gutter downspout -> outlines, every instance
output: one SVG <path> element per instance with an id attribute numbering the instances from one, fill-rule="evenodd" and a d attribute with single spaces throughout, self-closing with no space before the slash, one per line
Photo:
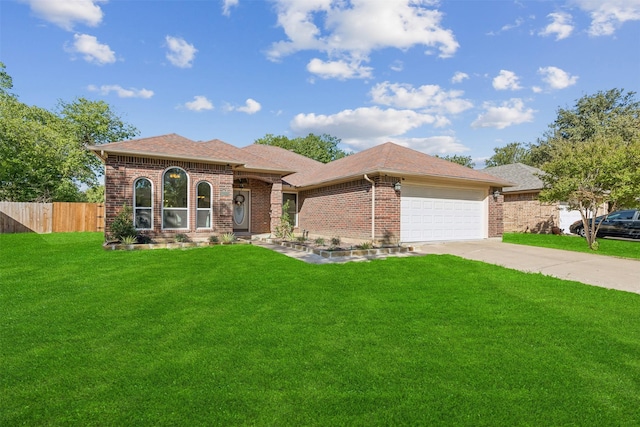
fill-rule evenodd
<path id="1" fill-rule="evenodd" d="M 375 191 L 376 185 L 375 187 L 375 182 L 368 177 L 367 174 L 364 174 L 364 179 L 372 184 L 372 196 L 371 227 L 371 236 L 372 242 L 375 241 Z"/>

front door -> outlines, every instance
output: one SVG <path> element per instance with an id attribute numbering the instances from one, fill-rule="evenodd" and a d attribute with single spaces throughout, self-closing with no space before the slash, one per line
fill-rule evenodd
<path id="1" fill-rule="evenodd" d="M 233 228 L 234 232 L 249 232 L 250 218 L 250 192 L 247 190 L 242 190 L 236 189 L 233 194 Z"/>

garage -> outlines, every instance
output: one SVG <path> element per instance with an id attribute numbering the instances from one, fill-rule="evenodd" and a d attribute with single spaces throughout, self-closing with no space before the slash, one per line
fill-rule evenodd
<path id="1" fill-rule="evenodd" d="M 463 189 L 441 188 L 412 185 L 403 185 L 401 200 L 401 242 L 412 242 L 481 239 L 485 237 L 485 210 L 484 205 L 485 191 L 475 189 Z"/>

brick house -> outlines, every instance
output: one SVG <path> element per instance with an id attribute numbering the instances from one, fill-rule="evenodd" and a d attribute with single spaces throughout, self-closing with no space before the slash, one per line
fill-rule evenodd
<path id="1" fill-rule="evenodd" d="M 125 204 L 133 207 L 135 228 L 153 238 L 170 238 L 179 232 L 195 240 L 206 239 L 211 235 L 231 232 L 250 235 L 272 233 L 280 222 L 284 202 L 290 200 L 290 215 L 298 232 L 305 232 L 309 235 L 391 243 L 443 240 L 480 239 L 502 235 L 502 187 L 511 182 L 391 143 L 383 144 L 326 164 L 321 163 L 281 148 L 254 144 L 241 149 L 218 140 L 196 142 L 175 134 L 106 144 L 89 148 L 105 162 L 106 233 L 115 217 Z"/>
<path id="2" fill-rule="evenodd" d="M 568 210 L 566 203 L 543 203 L 538 200 L 540 192 L 544 187 L 544 182 L 538 177 L 544 172 L 537 168 L 520 163 L 485 168 L 483 172 L 517 184 L 503 188 L 504 202 L 503 208 L 504 224 L 504 232 L 518 232 L 551 233 L 552 227 L 560 227 L 565 233 L 569 233 L 569 226 L 575 221 L 581 219 L 579 211 Z"/>

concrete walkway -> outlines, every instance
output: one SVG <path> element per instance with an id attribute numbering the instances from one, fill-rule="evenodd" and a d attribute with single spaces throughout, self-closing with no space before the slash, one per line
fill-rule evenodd
<path id="1" fill-rule="evenodd" d="M 640 293 L 640 260 L 625 259 L 595 254 L 575 252 L 505 243 L 495 239 L 477 241 L 434 243 L 423 244 L 419 247 L 421 254 L 449 254 L 468 259 L 480 261 L 526 272 L 536 272 L 559 278 L 607 288 L 636 293 Z"/>

